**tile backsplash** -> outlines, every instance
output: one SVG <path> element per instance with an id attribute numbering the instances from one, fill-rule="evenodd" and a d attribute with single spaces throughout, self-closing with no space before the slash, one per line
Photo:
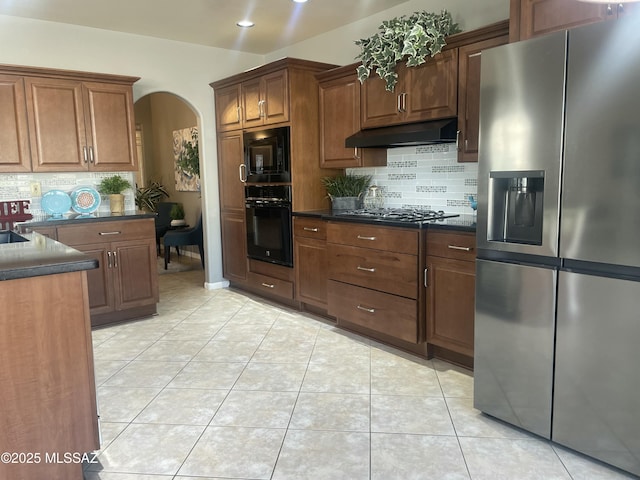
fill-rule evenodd
<path id="1" fill-rule="evenodd" d="M 473 213 L 468 198 L 471 194 L 475 199 L 477 192 L 477 163 L 458 163 L 455 143 L 409 147 L 393 148 L 387 150 L 387 163 L 386 167 L 354 168 L 347 169 L 348 173 L 359 175 L 367 174 L 373 177 L 372 184 L 377 186 L 384 199 L 384 206 L 388 208 L 409 208 L 443 210 L 448 213 L 469 214 Z"/>
<path id="2" fill-rule="evenodd" d="M 0 175 L 0 201 L 15 200 L 27 200 L 31 202 L 29 211 L 37 221 L 47 219 L 47 215 L 41 208 L 41 197 L 31 197 L 31 182 L 39 182 L 43 194 L 50 190 L 57 189 L 70 193 L 76 188 L 82 186 L 88 186 L 96 189 L 102 178 L 117 174 L 130 181 L 131 185 L 135 185 L 135 172 L 66 172 L 64 173 L 9 173 Z M 135 203 L 134 192 L 131 188 L 124 192 L 126 210 L 135 210 Z M 101 202 L 98 212 L 110 212 L 108 196 L 101 196 Z"/>

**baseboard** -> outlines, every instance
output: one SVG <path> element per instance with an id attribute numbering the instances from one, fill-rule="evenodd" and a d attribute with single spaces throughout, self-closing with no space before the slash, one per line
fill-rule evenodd
<path id="1" fill-rule="evenodd" d="M 208 290 L 213 290 L 225 288 L 229 287 L 230 284 L 229 281 L 224 281 L 212 283 L 208 282 L 206 282 L 205 281 L 204 288 Z"/>

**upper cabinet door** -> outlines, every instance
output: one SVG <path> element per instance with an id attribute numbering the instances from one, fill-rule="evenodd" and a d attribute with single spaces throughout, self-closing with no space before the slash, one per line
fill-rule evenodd
<path id="1" fill-rule="evenodd" d="M 480 83 L 481 51 L 485 49 L 508 43 L 508 34 L 498 37 L 463 46 L 458 49 L 459 62 L 458 75 L 458 126 L 459 130 L 458 155 L 458 162 L 477 162 L 478 158 Z"/>
<path id="2" fill-rule="evenodd" d="M 386 164 L 386 149 L 357 149 L 345 147 L 345 139 L 360 130 L 360 86 L 354 65 L 346 67 L 340 67 L 341 76 L 333 77 L 329 80 L 320 82 L 319 87 L 320 158 L 320 167 L 325 168 L 347 168 Z"/>
<path id="3" fill-rule="evenodd" d="M 361 85 L 361 124 L 362 128 L 372 128 L 402 123 L 400 96 L 404 88 L 404 64 L 398 63 L 396 69 L 399 76 L 398 81 L 393 92 L 385 90 L 386 82 L 373 72 L 369 78 Z"/>
<path id="4" fill-rule="evenodd" d="M 28 137 L 25 91 L 23 78 L 19 76 L 0 75 L 0 172 L 29 172 L 31 168 L 31 161 Z"/>
<path id="5" fill-rule="evenodd" d="M 262 78 L 257 78 L 252 80 L 246 81 L 241 84 L 242 117 L 243 127 L 259 126 L 263 124 L 263 105 L 264 99 L 261 90 Z"/>
<path id="6" fill-rule="evenodd" d="M 557 31 L 610 19 L 616 19 L 618 10 L 615 2 L 611 4 L 598 4 L 583 2 L 576 0 L 511 0 L 511 13 L 510 24 L 511 41 L 523 40 Z"/>
<path id="7" fill-rule="evenodd" d="M 88 148 L 90 168 L 95 171 L 135 171 L 137 167 L 137 153 L 136 149 L 132 91 L 131 87 L 125 85 L 84 82 L 83 86 L 85 92 L 85 113 L 87 137 L 86 142 Z"/>
<path id="8" fill-rule="evenodd" d="M 286 69 L 266 75 L 262 78 L 264 93 L 264 97 L 263 112 L 265 124 L 274 124 L 289 121 L 289 108 L 288 73 Z"/>
<path id="9" fill-rule="evenodd" d="M 220 132 L 241 129 L 242 127 L 240 97 L 240 83 L 226 88 L 215 90 L 215 96 L 216 116 L 217 130 Z"/>
<path id="10" fill-rule="evenodd" d="M 430 58 L 423 64 L 416 67 L 406 67 L 405 86 L 406 96 L 403 105 L 405 122 L 413 122 L 450 117 L 456 117 L 457 110 L 458 49 L 450 49 Z"/>
<path id="11" fill-rule="evenodd" d="M 31 141 L 32 167 L 34 172 L 70 171 L 87 170 L 89 160 L 89 153 L 86 143 L 82 82 L 72 80 L 26 77 L 25 81 L 27 102 L 28 119 Z"/>

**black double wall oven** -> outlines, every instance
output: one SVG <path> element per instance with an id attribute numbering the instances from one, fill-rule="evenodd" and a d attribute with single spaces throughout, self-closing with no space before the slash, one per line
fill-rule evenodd
<path id="1" fill-rule="evenodd" d="M 243 137 L 245 160 L 240 169 L 240 178 L 245 184 L 245 201 L 247 236 L 247 254 L 249 258 L 281 265 L 293 267 L 292 226 L 292 201 L 290 181 L 290 167 L 289 126 L 260 131 L 245 132 Z"/>

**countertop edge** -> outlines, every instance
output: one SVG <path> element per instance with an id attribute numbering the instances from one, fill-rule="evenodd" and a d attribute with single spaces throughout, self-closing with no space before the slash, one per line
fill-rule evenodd
<path id="1" fill-rule="evenodd" d="M 366 218 L 343 217 L 336 215 L 331 210 L 315 210 L 311 211 L 295 211 L 291 213 L 295 217 L 316 218 L 327 221 L 335 221 L 395 227 L 417 229 L 439 229 L 475 233 L 476 229 L 475 216 L 473 215 L 462 214 L 458 217 L 453 217 L 441 220 L 433 220 L 420 223 L 387 222 L 389 221 L 382 222 L 374 219 Z"/>
<path id="2" fill-rule="evenodd" d="M 99 264 L 98 260 L 91 257 L 84 253 L 35 232 L 33 233 L 21 234 L 30 241 L 10 244 L 10 248 L 0 248 L 0 281 L 7 281 L 40 276 L 51 275 L 74 272 L 98 268 Z"/>

